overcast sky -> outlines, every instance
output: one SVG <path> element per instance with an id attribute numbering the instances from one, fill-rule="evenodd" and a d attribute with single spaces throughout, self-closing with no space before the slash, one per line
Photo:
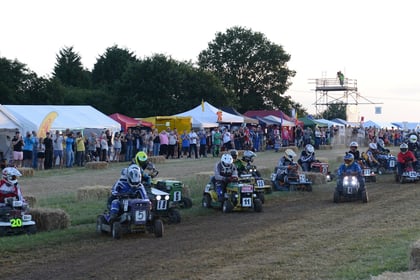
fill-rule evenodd
<path id="1" fill-rule="evenodd" d="M 419 2 L 414 0 L 389 1 L 359 0 L 346 1 L 328 0 L 284 0 L 280 1 L 220 0 L 205 1 L 195 0 L 156 0 L 152 1 L 134 0 L 111 1 L 107 0 L 75 0 L 71 1 L 51 0 L 15 0 L 0 2 L 2 14 L 0 18 L 1 33 L 0 42 L 0 56 L 10 59 L 17 59 L 41 76 L 50 75 L 56 61 L 56 55 L 64 46 L 73 46 L 82 58 L 83 65 L 91 70 L 99 55 L 103 54 L 107 48 L 116 44 L 135 53 L 140 59 L 160 52 L 177 60 L 196 62 L 198 55 L 215 37 L 216 32 L 223 32 L 234 26 L 240 26 L 265 34 L 268 40 L 283 47 L 291 56 L 288 66 L 298 73 L 292 80 L 293 84 L 287 94 L 300 103 L 311 113 L 315 113 L 315 99 L 314 85 L 308 80 L 324 77 L 333 78 L 340 69 L 349 79 L 357 79 L 358 89 L 361 96 L 373 102 L 382 104 L 358 105 L 358 116 L 367 120 L 420 122 L 420 78 L 418 69 L 420 64 L 420 41 L 418 28 L 420 27 Z M 381 107 L 382 114 L 375 114 L 375 107 Z M 367 100 L 359 99 L 361 103 Z"/>

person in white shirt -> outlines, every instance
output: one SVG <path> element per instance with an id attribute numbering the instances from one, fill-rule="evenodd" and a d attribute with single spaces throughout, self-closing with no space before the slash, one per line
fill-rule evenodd
<path id="1" fill-rule="evenodd" d="M 188 135 L 189 143 L 190 143 L 189 148 L 189 156 L 187 157 L 191 158 L 191 153 L 193 150 L 196 160 L 198 157 L 198 153 L 197 144 L 198 136 L 196 132 L 192 129 Z"/>

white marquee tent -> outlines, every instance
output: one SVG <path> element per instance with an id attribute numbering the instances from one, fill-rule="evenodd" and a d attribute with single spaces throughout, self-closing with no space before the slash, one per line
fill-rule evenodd
<path id="1" fill-rule="evenodd" d="M 192 128 L 202 128 L 217 127 L 221 124 L 244 123 L 244 118 L 240 116 L 228 113 L 220 110 L 207 102 L 203 102 L 203 103 L 192 109 L 188 111 L 174 115 L 177 116 L 187 116 L 192 117 Z M 218 112 L 221 111 L 221 119 L 222 120 L 218 121 Z"/>
<path id="2" fill-rule="evenodd" d="M 20 122 L 28 121 L 29 120 L 35 124 L 37 132 L 45 117 L 52 112 L 57 112 L 57 117 L 51 122 L 51 131 L 68 129 L 73 130 L 83 130 L 88 128 L 101 129 L 108 129 L 113 132 L 120 131 L 121 129 L 121 125 L 110 117 L 97 110 L 93 107 L 88 105 L 4 105 L 9 112 Z"/>

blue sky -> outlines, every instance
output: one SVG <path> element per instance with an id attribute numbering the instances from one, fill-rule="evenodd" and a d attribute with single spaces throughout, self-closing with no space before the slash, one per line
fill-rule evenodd
<path id="1" fill-rule="evenodd" d="M 81 55 L 84 66 L 90 70 L 99 55 L 103 54 L 106 48 L 116 44 L 132 51 L 141 58 L 160 52 L 178 60 L 196 61 L 199 52 L 207 48 L 208 43 L 214 39 L 216 34 L 234 26 L 241 26 L 265 34 L 268 40 L 282 46 L 291 56 L 289 67 L 298 73 L 292 80 L 293 84 L 288 93 L 311 113 L 315 113 L 315 94 L 309 80 L 323 77 L 334 78 L 339 69 L 349 78 L 357 80 L 360 94 L 379 105 L 359 105 L 355 114 L 368 120 L 387 121 L 420 121 L 418 110 L 420 103 L 420 82 L 418 68 L 420 64 L 420 41 L 417 30 L 420 25 L 416 0 L 386 1 L 337 1 L 285 0 L 281 1 L 217 0 L 210 1 L 184 0 L 137 1 L 81 0 L 66 1 L 40 0 L 1 1 L 0 7 L 3 12 L 0 21 L 2 36 L 0 47 L 0 56 L 21 61 L 39 75 L 48 75 L 52 72 L 58 51 L 65 46 L 72 46 Z M 382 107 L 382 114 L 374 114 L 377 106 Z"/>

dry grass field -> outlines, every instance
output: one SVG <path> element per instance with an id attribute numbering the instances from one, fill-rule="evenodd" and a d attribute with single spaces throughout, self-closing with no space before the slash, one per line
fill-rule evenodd
<path id="1" fill-rule="evenodd" d="M 277 192 L 267 196 L 262 213 L 244 212 L 225 214 L 213 209 L 201 209 L 201 201 L 195 199 L 193 209 L 184 211 L 196 211 L 194 215 L 184 215 L 181 224 L 165 226 L 164 237 L 157 239 L 149 235 L 135 235 L 125 236 L 120 240 L 113 240 L 108 236 L 98 236 L 92 223 L 92 234 L 83 240 L 76 240 L 72 243 L 59 246 L 43 246 L 30 251 L 10 253 L 1 263 L 3 268 L 0 278 L 15 279 L 43 279 L 47 278 L 66 279 L 370 279 L 371 275 L 377 275 L 386 270 L 399 271 L 407 270 L 409 257 L 409 245 L 420 237 L 420 184 L 399 184 L 394 182 L 392 175 L 381 175 L 376 182 L 367 184 L 370 203 L 353 202 L 334 204 L 332 200 L 335 182 L 313 186 L 313 192 Z M 79 188 L 89 186 L 110 186 L 119 175 L 122 164 L 113 164 L 107 169 L 46 172 L 21 179 L 25 194 L 38 198 L 71 193 L 76 194 Z M 171 177 L 188 182 L 191 193 L 201 193 L 206 179 L 197 179 L 198 172 L 212 171 L 216 158 L 168 160 L 158 165 L 161 177 Z M 282 154 L 268 151 L 259 153 L 255 163 L 261 167 L 273 168 Z M 329 159 L 333 170 L 337 165 L 337 159 L 345 150 L 317 150 L 317 156 Z"/>

